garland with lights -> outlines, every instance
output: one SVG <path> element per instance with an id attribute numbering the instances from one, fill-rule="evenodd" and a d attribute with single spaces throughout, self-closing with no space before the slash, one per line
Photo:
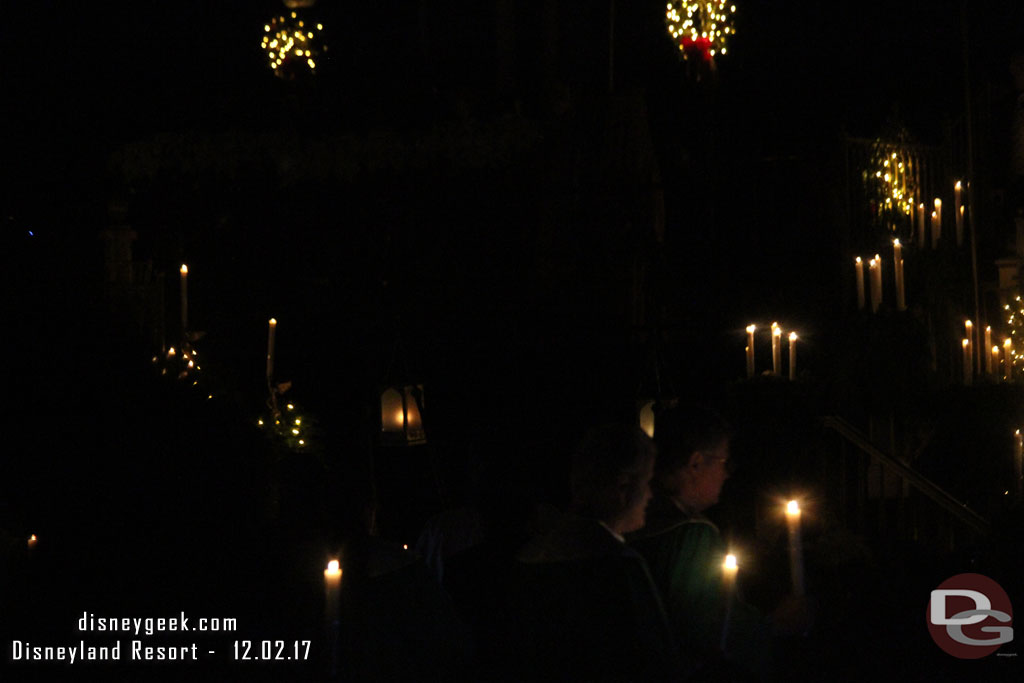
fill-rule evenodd
<path id="1" fill-rule="evenodd" d="M 915 197 L 920 194 L 916 179 L 916 161 L 904 145 L 876 139 L 872 151 L 872 159 L 869 167 L 862 172 L 862 177 L 871 207 L 872 218 L 880 225 L 892 231 L 899 225 L 912 224 L 915 207 Z"/>
<path id="2" fill-rule="evenodd" d="M 701 3 L 687 0 L 674 0 L 666 5 L 666 24 L 670 35 L 677 45 L 684 59 L 695 59 L 710 63 L 717 54 L 727 54 L 727 40 L 736 33 L 731 20 L 737 8 L 725 0 L 705 0 Z"/>
<path id="3" fill-rule="evenodd" d="M 256 420 L 256 425 L 274 441 L 293 451 L 307 452 L 316 451 L 316 442 L 311 437 L 316 433 L 316 421 L 305 413 L 293 402 L 286 404 L 284 411 L 278 410 L 275 402 L 268 401 L 268 411 Z M 197 352 L 191 343 L 187 343 L 180 348 L 170 347 L 165 353 L 152 356 L 152 363 L 159 369 L 161 376 L 167 377 L 192 387 L 200 394 L 205 394 L 206 400 L 212 400 L 215 393 L 203 376 Z M 274 386 L 274 397 L 281 395 L 291 387 L 291 382 L 284 382 Z"/>
<path id="4" fill-rule="evenodd" d="M 267 56 L 269 66 L 279 78 L 293 80 L 305 74 L 315 74 L 320 53 L 327 50 L 320 37 L 323 27 L 321 23 L 308 23 L 295 10 L 287 16 L 283 15 L 273 18 L 265 25 L 261 46 Z"/>

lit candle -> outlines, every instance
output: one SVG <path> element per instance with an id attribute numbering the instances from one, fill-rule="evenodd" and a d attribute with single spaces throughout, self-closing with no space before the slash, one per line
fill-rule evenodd
<path id="1" fill-rule="evenodd" d="M 787 521 L 792 588 L 795 596 L 804 596 L 804 572 L 801 533 L 801 511 L 797 501 L 792 500 L 787 503 L 785 512 Z"/>
<path id="2" fill-rule="evenodd" d="M 1004 374 L 1006 381 L 1012 381 L 1013 377 L 1013 356 L 1012 341 L 1009 337 L 1004 340 Z"/>
<path id="3" fill-rule="evenodd" d="M 871 308 L 873 312 L 877 312 L 882 299 L 882 292 L 881 263 L 880 258 L 877 256 L 869 261 L 870 289 Z"/>
<path id="4" fill-rule="evenodd" d="M 38 543 L 38 539 L 35 534 L 31 534 L 27 540 L 27 546 L 30 553 L 35 549 Z"/>
<path id="5" fill-rule="evenodd" d="M 789 380 L 794 382 L 796 374 L 796 343 L 798 336 L 795 332 L 791 332 L 788 337 L 789 341 Z"/>
<path id="6" fill-rule="evenodd" d="M 962 184 L 960 180 L 957 180 L 954 187 L 955 203 L 954 209 L 955 213 L 957 246 L 961 246 L 963 239 L 963 221 L 964 215 L 962 201 Z"/>
<path id="7" fill-rule="evenodd" d="M 188 308 L 187 285 L 188 270 L 187 265 L 182 264 L 180 268 L 180 284 L 181 316 L 182 339 L 187 341 L 186 337 L 188 325 Z"/>
<path id="8" fill-rule="evenodd" d="M 736 556 L 732 554 L 727 554 L 723 563 L 723 589 L 725 600 L 725 615 L 721 638 L 720 647 L 723 652 L 726 650 L 727 639 L 732 609 L 735 598 L 736 582 L 738 567 Z"/>
<path id="9" fill-rule="evenodd" d="M 268 346 L 266 364 L 266 375 L 269 381 L 272 377 L 273 371 L 276 327 L 277 323 L 276 319 L 272 318 L 268 320 Z"/>
<path id="10" fill-rule="evenodd" d="M 918 205 L 917 210 L 918 240 L 920 249 L 923 249 L 926 245 L 926 236 L 927 232 L 926 228 L 925 205 L 923 202 Z"/>
<path id="11" fill-rule="evenodd" d="M 857 296 L 858 310 L 863 310 L 865 306 L 865 287 L 863 263 L 862 259 L 858 256 L 855 260 L 855 268 L 857 292 Z"/>
<path id="12" fill-rule="evenodd" d="M 755 373 L 754 334 L 756 329 L 755 325 L 752 324 L 747 326 L 746 331 L 748 336 L 748 340 L 746 350 L 746 354 L 747 374 L 748 378 L 752 378 Z"/>
<path id="13" fill-rule="evenodd" d="M 936 227 L 937 225 L 938 238 L 941 239 L 942 223 L 942 202 L 940 198 L 934 198 L 934 208 L 936 216 Z"/>
<path id="14" fill-rule="evenodd" d="M 991 326 L 986 326 L 984 333 L 984 347 L 982 348 L 988 349 L 992 348 L 992 330 Z M 993 366 L 993 359 L 990 354 L 986 359 L 986 373 L 990 375 L 994 373 Z"/>
<path id="15" fill-rule="evenodd" d="M 968 357 L 973 375 L 973 368 L 974 364 L 973 360 L 974 350 L 974 342 L 973 335 L 974 337 L 973 324 L 971 320 L 965 320 L 965 333 L 967 341 L 967 349 Z"/>
<path id="16" fill-rule="evenodd" d="M 963 381 L 965 385 L 971 385 L 972 381 L 972 366 L 969 340 L 965 338 L 962 340 L 963 352 Z"/>
<path id="17" fill-rule="evenodd" d="M 328 637 L 328 642 L 331 654 L 330 658 L 332 675 L 336 672 L 339 646 L 338 642 L 340 622 L 340 593 L 342 577 L 342 570 L 338 559 L 331 559 L 324 571 L 325 591 L 325 621 L 327 625 Z"/>
<path id="18" fill-rule="evenodd" d="M 894 257 L 894 268 L 897 303 L 897 309 L 901 311 L 906 310 L 903 270 L 902 248 L 899 239 L 894 239 L 893 243 Z"/>
<path id="19" fill-rule="evenodd" d="M 989 359 L 990 368 L 992 369 L 989 371 L 996 375 L 997 381 L 1000 374 L 999 372 L 1000 356 L 1000 351 L 998 345 L 993 345 L 991 348 L 991 355 Z"/>
<path id="20" fill-rule="evenodd" d="M 934 210 L 931 214 L 931 237 L 932 235 L 931 243 L 932 249 L 936 249 L 939 236 L 938 219 L 938 214 Z"/>
<path id="21" fill-rule="evenodd" d="M 773 373 L 777 375 L 781 375 L 781 337 L 782 331 L 777 322 L 773 322 L 771 326 L 772 338 Z"/>

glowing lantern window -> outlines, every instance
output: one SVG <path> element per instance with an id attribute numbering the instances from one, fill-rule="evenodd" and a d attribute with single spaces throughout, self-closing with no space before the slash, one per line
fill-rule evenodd
<path id="1" fill-rule="evenodd" d="M 423 385 L 409 385 L 402 387 L 390 387 L 381 392 L 381 440 L 384 445 L 418 445 L 426 442 L 422 415 L 423 405 Z"/>
<path id="2" fill-rule="evenodd" d="M 655 413 L 654 411 L 656 402 L 654 400 L 642 401 L 639 410 L 639 424 L 641 429 L 648 437 L 653 438 L 655 426 Z"/>

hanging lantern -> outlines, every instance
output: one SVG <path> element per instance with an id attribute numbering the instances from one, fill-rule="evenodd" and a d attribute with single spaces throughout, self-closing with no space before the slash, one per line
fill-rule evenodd
<path id="1" fill-rule="evenodd" d="M 639 426 L 644 433 L 650 438 L 654 438 L 657 416 L 665 411 L 674 407 L 678 404 L 678 399 L 670 398 L 666 399 L 642 399 L 637 402 Z"/>
<path id="2" fill-rule="evenodd" d="M 328 50 L 321 40 L 322 24 L 306 20 L 301 12 L 293 9 L 289 13 L 273 18 L 265 24 L 261 47 L 266 54 L 269 66 L 279 78 L 291 80 L 316 73 L 321 53 Z M 312 2 L 306 4 L 299 4 L 295 7 L 308 7 Z"/>
<path id="3" fill-rule="evenodd" d="M 654 438 L 655 420 L 655 410 L 656 401 L 652 400 L 640 401 L 639 412 L 639 424 L 642 431 L 650 438 Z"/>
<path id="4" fill-rule="evenodd" d="M 666 24 L 669 34 L 676 43 L 684 59 L 697 59 L 710 63 L 717 54 L 727 54 L 727 40 L 736 33 L 732 25 L 732 17 L 736 10 L 736 6 L 725 0 L 705 0 L 698 2 L 687 0 L 674 0 L 666 4 Z"/>
<path id="5" fill-rule="evenodd" d="M 381 412 L 381 444 L 396 446 L 426 444 L 426 437 L 422 418 L 423 402 L 423 385 L 408 385 L 403 387 L 388 387 L 380 394 Z"/>

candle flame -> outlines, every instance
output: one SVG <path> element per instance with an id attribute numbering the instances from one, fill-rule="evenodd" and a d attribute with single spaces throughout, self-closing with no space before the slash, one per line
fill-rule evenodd
<path id="1" fill-rule="evenodd" d="M 786 506 L 786 515 L 800 515 L 800 508 L 798 502 L 795 500 L 790 500 Z"/>
<path id="2" fill-rule="evenodd" d="M 955 188 L 956 190 L 960 190 L 962 188 L 962 184 L 960 180 L 958 180 L 955 184 Z"/>
<path id="3" fill-rule="evenodd" d="M 735 555 L 731 554 L 727 554 L 725 558 L 724 564 L 724 568 L 733 570 L 738 569 L 737 559 Z"/>
<path id="4" fill-rule="evenodd" d="M 779 327 L 779 324 L 776 322 L 772 322 L 771 325 L 771 327 L 773 330 Z"/>
<path id="5" fill-rule="evenodd" d="M 268 321 L 270 326 L 276 326 L 277 322 L 275 318 L 272 318 Z"/>
<path id="6" fill-rule="evenodd" d="M 894 246 L 897 247 L 901 246 L 898 238 L 895 238 L 893 242 Z"/>
<path id="7" fill-rule="evenodd" d="M 862 258 L 858 256 L 858 257 L 855 258 L 855 264 L 861 264 L 862 262 Z"/>
<path id="8" fill-rule="evenodd" d="M 187 265 L 183 264 L 182 264 L 180 268 L 180 272 L 183 276 L 188 274 L 188 269 Z"/>
<path id="9" fill-rule="evenodd" d="M 1011 339 L 1007 338 L 1004 341 L 1004 348 L 1008 348 L 1007 349 L 1011 348 L 1012 344 L 1012 343 Z"/>
<path id="10" fill-rule="evenodd" d="M 969 343 L 969 340 L 965 338 L 963 339 L 962 340 L 962 346 L 966 349 Z"/>
<path id="11" fill-rule="evenodd" d="M 935 198 L 934 203 L 936 210 L 940 209 L 942 204 L 942 200 L 939 198 Z"/>
<path id="12" fill-rule="evenodd" d="M 330 560 L 324 573 L 326 577 L 340 577 L 342 573 L 339 560 L 334 559 Z"/>
<path id="13" fill-rule="evenodd" d="M 756 326 L 752 324 L 746 327 L 746 331 L 751 334 L 755 333 L 756 327 Z"/>
<path id="14" fill-rule="evenodd" d="M 780 337 L 781 337 L 782 333 L 782 329 L 778 327 L 774 327 L 772 331 L 773 336 Z"/>
<path id="15" fill-rule="evenodd" d="M 789 335 L 789 341 L 792 342 L 797 341 L 798 337 L 797 333 L 793 332 L 792 331 Z"/>

